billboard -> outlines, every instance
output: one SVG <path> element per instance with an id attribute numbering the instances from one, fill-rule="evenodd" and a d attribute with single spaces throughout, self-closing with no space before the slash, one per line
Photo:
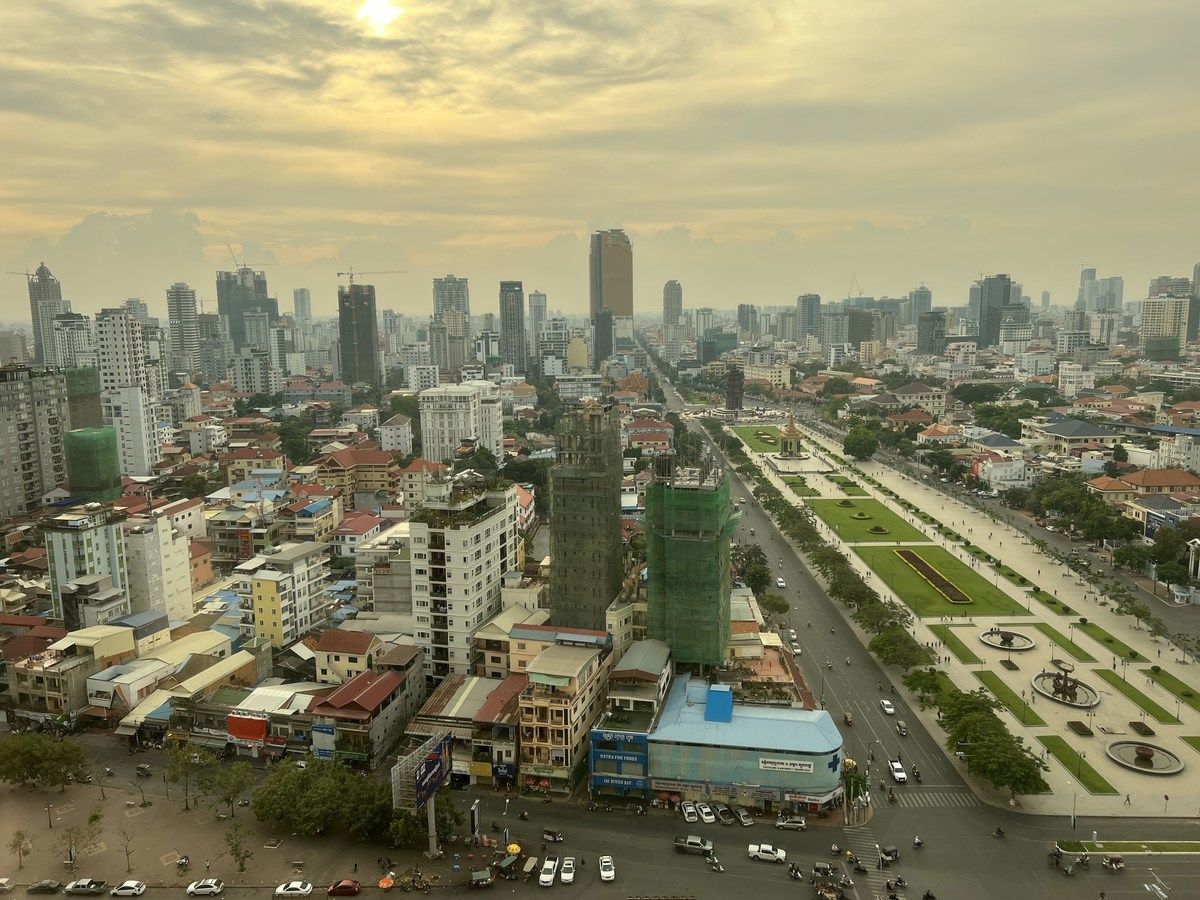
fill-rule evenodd
<path id="1" fill-rule="evenodd" d="M 415 783 L 417 806 L 421 807 L 429 800 L 449 775 L 452 763 L 452 737 L 446 733 L 434 747 L 426 752 L 424 760 L 417 765 Z"/>
<path id="2" fill-rule="evenodd" d="M 392 768 L 391 778 L 394 807 L 414 814 L 426 803 L 449 776 L 451 770 L 453 737 L 447 732 L 430 737 L 410 752 L 401 757 Z"/>

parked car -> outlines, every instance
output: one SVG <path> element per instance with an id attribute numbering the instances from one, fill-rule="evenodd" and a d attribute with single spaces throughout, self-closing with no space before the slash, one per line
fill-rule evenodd
<path id="1" fill-rule="evenodd" d="M 745 809 L 739 806 L 734 806 L 731 811 L 739 823 L 743 826 L 748 827 L 754 825 L 754 820 Z"/>
<path id="2" fill-rule="evenodd" d="M 728 806 L 721 804 L 714 804 L 713 809 L 719 823 L 723 825 L 732 825 L 737 822 L 733 815 Z"/>
<path id="3" fill-rule="evenodd" d="M 224 884 L 218 879 L 204 879 L 190 884 L 187 889 L 188 896 L 214 896 L 223 893 Z"/>
<path id="4" fill-rule="evenodd" d="M 889 763 L 889 770 L 892 777 L 897 783 L 907 783 L 907 775 L 901 763 L 892 759 Z"/>
<path id="5" fill-rule="evenodd" d="M 560 881 L 565 884 L 573 883 L 575 875 L 575 859 L 572 857 L 565 857 L 562 861 L 559 873 Z"/>
<path id="6" fill-rule="evenodd" d="M 14 885 L 13 879 L 5 877 L 0 879 L 0 893 L 6 893 L 11 891 Z"/>
<path id="7" fill-rule="evenodd" d="M 698 822 L 699 818 L 695 804 L 690 801 L 683 801 L 681 804 L 681 810 L 686 823 L 693 823 Z"/>
<path id="8" fill-rule="evenodd" d="M 886 699 L 880 699 L 880 705 L 883 712 L 888 715 L 895 715 L 895 708 L 892 702 Z"/>
<path id="9" fill-rule="evenodd" d="M 67 884 L 64 889 L 64 893 L 72 895 L 99 895 L 104 893 L 107 886 L 107 882 L 103 880 L 84 878 L 86 879 L 78 879 Z"/>
<path id="10" fill-rule="evenodd" d="M 275 891 L 275 897 L 296 897 L 307 896 L 312 893 L 313 887 L 311 883 L 300 881 L 294 881 L 279 885 Z"/>
<path id="11" fill-rule="evenodd" d="M 791 815 L 780 815 L 775 822 L 775 828 L 785 830 L 795 830 L 802 831 L 806 829 L 806 821 L 804 817 Z"/>
<path id="12" fill-rule="evenodd" d="M 27 889 L 27 893 L 36 894 L 56 894 L 62 889 L 62 883 L 58 881 L 50 879 L 44 879 L 30 884 Z"/>
<path id="13" fill-rule="evenodd" d="M 599 858 L 599 870 L 601 881 L 614 881 L 616 876 L 614 862 L 612 856 L 603 856 Z"/>
<path id="14" fill-rule="evenodd" d="M 702 822 L 706 824 L 715 824 L 716 818 L 710 806 L 704 802 L 700 802 L 696 804 L 696 809 Z"/>
<path id="15" fill-rule="evenodd" d="M 110 890 L 110 896 L 140 896 L 145 892 L 146 888 L 145 883 L 134 880 L 126 880 Z"/>
<path id="16" fill-rule="evenodd" d="M 802 649 L 798 643 L 792 643 L 790 646 L 790 651 L 793 656 L 798 656 L 802 655 Z"/>
<path id="17" fill-rule="evenodd" d="M 544 860 L 539 877 L 539 885 L 546 887 L 553 886 L 557 872 L 558 866 L 558 858 L 554 856 L 548 856 Z"/>
<path id="18" fill-rule="evenodd" d="M 327 890 L 327 895 L 332 896 L 355 896 L 359 894 L 361 889 L 361 885 L 358 881 L 350 879 L 342 879 L 330 885 Z"/>

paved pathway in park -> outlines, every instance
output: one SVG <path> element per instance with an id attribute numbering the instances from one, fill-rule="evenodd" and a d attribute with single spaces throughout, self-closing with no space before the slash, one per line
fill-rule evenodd
<path id="1" fill-rule="evenodd" d="M 1126 816 L 1197 816 L 1200 812 L 1200 753 L 1180 738 L 1200 736 L 1200 714 L 1142 673 L 1157 664 L 1200 693 L 1200 668 L 1179 661 L 1184 655 L 1136 624 L 1133 618 L 1119 615 L 1092 584 L 1056 560 L 1039 552 L 1028 537 L 976 508 L 957 501 L 876 461 L 857 468 L 963 536 L 1072 609 L 1070 616 L 1055 613 L 959 544 L 940 535 L 873 485 L 826 454 L 824 467 L 848 476 L 872 498 L 927 535 L 931 544 L 943 548 L 1026 611 L 995 616 L 959 615 L 920 618 L 913 634 L 939 654 L 940 666 L 962 690 L 974 690 L 988 683 L 989 689 L 1008 691 L 1013 711 L 999 711 L 1009 727 L 1037 751 L 1045 753 L 1052 794 L 1021 798 L 1022 808 L 1036 813 Z M 1136 739 L 1132 722 L 1144 722 L 1156 731 L 1151 741 L 1178 754 L 1187 768 L 1178 776 L 1152 776 L 1126 770 L 1108 758 L 1104 749 L 1111 741 Z M 1071 708 L 1035 694 L 1030 683 L 1032 676 L 1052 668 L 1052 658 L 1075 663 L 1077 675 L 1100 692 L 1100 704 L 1091 712 Z M 845 543 L 818 518 L 815 524 L 827 540 L 841 545 L 865 580 L 885 597 L 900 599 L 854 551 L 865 546 L 889 547 L 897 544 Z M 1011 626 L 1037 641 L 1035 649 L 1021 653 L 992 649 L 979 640 L 984 631 L 998 625 Z M 1039 737 L 1059 737 L 1078 753 L 1071 768 L 1043 750 Z M 807 448 L 840 455 L 842 449 L 815 431 L 804 429 Z M 749 453 L 769 479 L 791 500 L 799 501 L 761 454 Z M 1079 780 L 1089 766 L 1111 787 L 1112 794 L 1093 793 Z M 1081 617 L 1115 640 L 1111 646 L 1084 632 L 1078 623 Z M 1138 652 L 1139 660 L 1125 665 L 1111 649 L 1122 643 Z M 1084 722 L 1095 734 L 1084 738 L 1068 730 L 1068 721 Z M 838 496 L 840 488 L 822 476 L 822 496 Z M 941 734 L 932 710 L 921 714 L 932 733 Z M 1008 658 L 1020 668 L 1007 672 L 1000 663 Z"/>

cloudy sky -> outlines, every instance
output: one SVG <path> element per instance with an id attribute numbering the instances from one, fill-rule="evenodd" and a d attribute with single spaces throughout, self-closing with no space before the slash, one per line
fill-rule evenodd
<path id="1" fill-rule="evenodd" d="M 1042 289 L 1071 302 L 1081 263 L 1127 278 L 1127 299 L 1142 296 L 1151 274 L 1189 274 L 1200 256 L 1198 3 L 1193 0 L 1013 0 L 569 0 L 6 0 L 0 4 L 0 263 L 18 272 L 45 259 L 83 312 L 136 295 L 161 308 L 164 285 L 185 279 L 211 300 L 214 270 L 236 256 L 264 269 L 286 309 L 294 286 L 310 286 L 318 312 L 333 311 L 337 270 L 407 270 L 373 277 L 382 305 L 423 315 L 430 309 L 430 277 L 450 271 L 472 278 L 473 309 L 490 309 L 502 277 L 548 291 L 551 306 L 570 312 L 586 309 L 587 232 L 621 225 L 633 236 L 638 311 L 660 309 L 662 281 L 680 279 L 688 306 L 787 303 L 800 291 L 844 297 L 854 277 L 867 295 L 900 294 L 925 280 L 940 303 L 961 304 L 976 273 L 1007 270 L 1036 298 Z M 0 319 L 28 313 L 22 281 L 8 274 L 0 286 Z"/>

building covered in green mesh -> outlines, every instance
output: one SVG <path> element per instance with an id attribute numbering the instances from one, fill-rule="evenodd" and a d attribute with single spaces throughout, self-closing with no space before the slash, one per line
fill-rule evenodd
<path id="1" fill-rule="evenodd" d="M 92 427 L 72 430 L 65 435 L 65 449 L 68 484 L 73 498 L 90 502 L 112 501 L 122 495 L 122 486 L 116 429 L 109 427 Z"/>
<path id="2" fill-rule="evenodd" d="M 723 469 L 706 464 L 698 469 L 679 469 L 671 456 L 656 459 L 653 480 L 647 487 L 643 525 L 646 536 L 647 570 L 647 638 L 666 641 L 677 664 L 718 665 L 724 661 L 730 637 L 730 541 L 740 516 L 731 509 L 729 479 Z"/>
<path id="3" fill-rule="evenodd" d="M 86 428 L 102 426 L 101 406 L 100 402 L 101 386 L 99 369 L 92 367 L 69 368 L 64 371 L 70 423 L 72 428 Z"/>

